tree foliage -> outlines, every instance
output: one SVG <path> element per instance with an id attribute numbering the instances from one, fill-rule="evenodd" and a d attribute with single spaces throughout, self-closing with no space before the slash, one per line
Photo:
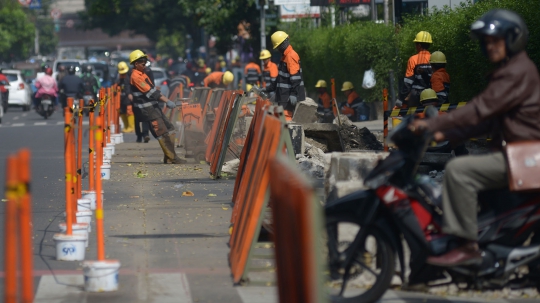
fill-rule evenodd
<path id="1" fill-rule="evenodd" d="M 80 14 L 84 22 L 84 27 L 88 29 L 99 28 L 110 35 L 115 35 L 124 30 L 130 30 L 136 33 L 144 35 L 156 43 L 159 50 L 180 54 L 185 46 L 185 38 L 188 33 L 193 38 L 195 45 L 203 45 L 201 29 L 205 30 L 206 34 L 214 34 L 218 39 L 218 46 L 223 52 L 232 42 L 231 38 L 236 32 L 236 25 L 244 19 L 254 25 L 258 24 L 258 16 L 253 0 L 210 0 L 206 1 L 188 0 L 85 0 L 87 11 Z M 257 37 L 259 32 L 256 26 L 252 26 L 252 36 Z"/>
<path id="2" fill-rule="evenodd" d="M 26 14 L 16 2 L 5 1 L 0 8 L 0 60 L 5 61 L 9 61 L 26 58 L 30 55 L 33 48 L 33 45 L 35 33 L 35 27 L 28 19 Z"/>

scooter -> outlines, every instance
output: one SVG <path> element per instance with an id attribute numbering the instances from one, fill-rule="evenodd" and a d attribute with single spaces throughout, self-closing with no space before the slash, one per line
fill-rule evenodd
<path id="1" fill-rule="evenodd" d="M 86 116 L 89 116 L 89 109 L 90 101 L 92 100 L 97 101 L 97 99 L 95 95 L 91 92 L 87 92 L 89 91 L 85 92 L 84 93 L 82 97 L 82 98 L 84 102 L 83 114 Z"/>
<path id="2" fill-rule="evenodd" d="M 43 96 L 42 94 L 41 100 L 39 104 L 36 109 L 36 112 L 40 115 L 46 119 L 52 115 L 54 111 L 53 97 L 49 95 L 44 94 Z"/>
<path id="3" fill-rule="evenodd" d="M 411 115 L 404 118 L 402 123 L 393 130 L 389 138 L 398 148 L 377 164 L 364 181 L 368 190 L 361 190 L 327 204 L 325 208 L 330 275 L 334 285 L 341 285 L 331 289 L 332 302 L 375 302 L 381 298 L 390 285 L 396 271 L 395 262 L 399 260 L 400 276 L 406 288 L 422 285 L 427 287 L 454 284 L 461 288 L 481 290 L 492 290 L 507 287 L 516 288 L 535 287 L 540 290 L 540 200 L 540 192 L 517 193 L 506 190 L 487 191 L 479 194 L 478 241 L 483 257 L 481 264 L 443 268 L 424 263 L 427 257 L 441 255 L 461 245 L 456 237 L 443 234 L 441 230 L 442 220 L 441 186 L 426 176 L 417 176 L 417 169 L 432 138 L 431 134 L 415 135 L 407 128 L 416 117 Z M 410 251 L 410 274 L 406 280 L 405 271 L 405 255 L 402 240 L 406 241 Z M 437 114 L 433 108 L 427 111 L 431 117 Z"/>

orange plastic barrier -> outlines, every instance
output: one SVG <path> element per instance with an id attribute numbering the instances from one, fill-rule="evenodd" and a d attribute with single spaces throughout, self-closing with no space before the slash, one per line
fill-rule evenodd
<path id="1" fill-rule="evenodd" d="M 211 160 L 217 141 L 217 136 L 218 132 L 222 127 L 226 120 L 226 108 L 228 108 L 229 101 L 233 92 L 234 91 L 224 91 L 220 98 L 218 106 L 215 109 L 215 120 L 210 131 L 205 140 L 207 147 L 205 155 L 205 160 L 211 164 Z"/>
<path id="2" fill-rule="evenodd" d="M 268 159 L 277 153 L 281 148 L 279 147 L 282 125 L 280 120 L 270 115 L 263 115 L 261 123 L 261 131 L 255 135 L 251 148 L 252 150 L 252 157 L 247 158 L 245 173 L 240 182 L 238 199 L 234 205 L 233 214 L 231 220 L 234 224 L 234 226 L 229 243 L 231 248 L 229 258 L 234 283 L 239 283 L 246 278 L 250 253 L 257 240 L 261 227 L 263 210 L 267 207 L 267 197 L 269 181 Z"/>
<path id="3" fill-rule="evenodd" d="M 20 271 L 19 276 L 21 281 L 20 292 L 20 302 L 29 303 L 33 302 L 34 289 L 33 282 L 33 256 L 32 233 L 32 218 L 30 188 L 30 151 L 26 149 L 22 149 L 15 155 L 8 156 L 6 163 L 6 181 L 5 196 L 6 200 L 5 207 L 5 218 L 4 257 L 4 268 L 5 272 L 4 283 L 4 298 L 3 302 L 10 303 L 19 302 L 18 297 L 17 264 L 20 264 Z"/>
<path id="4" fill-rule="evenodd" d="M 65 188 L 66 202 L 66 206 L 65 210 L 66 214 L 66 235 L 72 235 L 72 224 L 75 223 L 75 217 L 76 205 L 73 205 L 75 190 L 73 183 L 74 162 L 75 156 L 71 147 L 72 147 L 74 139 L 73 134 L 74 131 L 72 123 L 72 109 L 73 99 L 68 97 L 68 107 L 64 107 L 64 132 L 65 130 L 64 139 L 65 165 L 65 180 L 66 184 Z"/>
<path id="5" fill-rule="evenodd" d="M 220 178 L 221 170 L 227 150 L 239 111 L 241 107 L 242 91 L 234 91 L 225 103 L 221 113 L 220 125 L 217 125 L 218 129 L 216 130 L 216 134 L 214 142 L 214 147 L 210 159 L 210 174 L 213 179 Z M 206 151 L 208 154 L 208 147 Z"/>

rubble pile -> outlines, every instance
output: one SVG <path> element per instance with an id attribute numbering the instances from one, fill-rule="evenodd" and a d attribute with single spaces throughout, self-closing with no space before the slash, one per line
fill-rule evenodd
<path id="1" fill-rule="evenodd" d="M 235 175 L 237 174 L 240 162 L 240 160 L 238 159 L 234 159 L 224 163 L 221 171 L 231 175 Z"/>
<path id="2" fill-rule="evenodd" d="M 342 124 L 342 126 L 339 130 L 346 151 L 355 150 L 368 150 L 379 151 L 383 150 L 383 146 L 371 132 L 365 127 L 360 129 L 353 125 L 348 125 Z"/>
<path id="3" fill-rule="evenodd" d="M 296 159 L 301 170 L 307 175 L 313 178 L 318 179 L 324 179 L 325 175 L 325 166 L 328 161 L 324 159 L 330 156 L 329 155 L 325 155 L 324 151 L 317 147 L 306 142 L 305 143 L 305 150 L 304 154 L 297 154 Z"/>

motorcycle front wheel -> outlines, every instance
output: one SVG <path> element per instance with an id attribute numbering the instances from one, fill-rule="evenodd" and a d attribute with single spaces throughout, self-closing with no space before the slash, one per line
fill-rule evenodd
<path id="1" fill-rule="evenodd" d="M 345 215 L 327 217 L 327 241 L 329 257 L 330 277 L 328 288 L 331 302 L 350 303 L 354 302 L 371 303 L 375 302 L 381 298 L 389 287 L 395 272 L 395 253 L 389 242 L 378 229 L 371 227 L 362 227 L 353 216 Z M 361 228 L 367 228 L 365 239 L 360 242 L 359 248 L 354 251 L 351 245 Z M 353 253 L 353 258 L 349 265 L 345 264 L 346 257 Z"/>

